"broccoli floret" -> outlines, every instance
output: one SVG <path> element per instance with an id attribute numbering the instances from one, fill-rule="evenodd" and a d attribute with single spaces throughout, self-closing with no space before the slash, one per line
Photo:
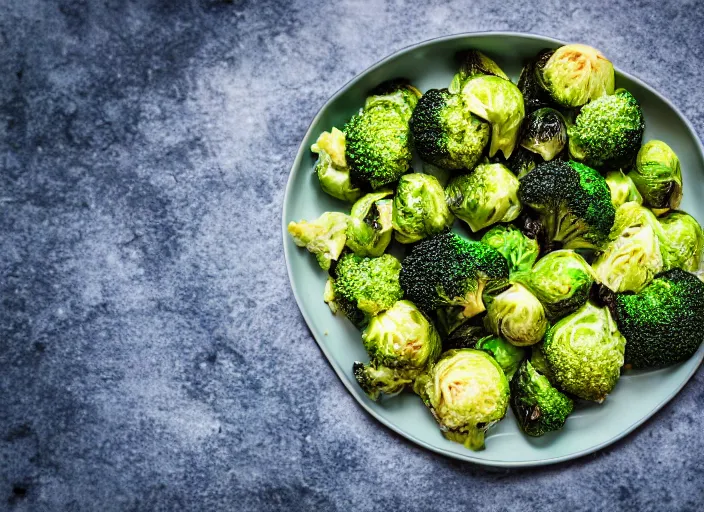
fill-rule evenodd
<path id="1" fill-rule="evenodd" d="M 358 327 L 364 326 L 368 321 L 370 317 L 378 314 L 388 309 L 404 296 L 399 283 L 400 262 L 390 254 L 385 254 L 377 258 L 362 257 L 352 253 L 347 253 L 340 258 L 334 269 L 332 288 L 333 297 L 327 297 L 325 302 L 333 302 L 333 307 L 340 309 Z"/>
<path id="2" fill-rule="evenodd" d="M 522 430 L 528 435 L 536 437 L 541 436 L 548 432 L 558 430 L 563 427 L 567 417 L 573 410 L 574 405 L 571 399 L 553 387 L 547 378 L 536 370 L 530 362 L 526 360 L 521 365 L 510 384 L 510 401 L 512 409 Z"/>
<path id="3" fill-rule="evenodd" d="M 637 369 L 666 367 L 686 360 L 694 354 L 701 343 L 704 330 L 704 284 L 694 275 L 680 269 L 673 269 L 658 274 L 651 283 L 637 294 L 627 293 L 610 294 L 608 291 L 602 290 L 606 295 L 605 301 L 609 306 L 621 332 L 626 339 L 625 363 Z"/>
<path id="4" fill-rule="evenodd" d="M 365 107 L 352 117 L 344 127 L 346 142 L 345 157 L 350 170 L 350 176 L 355 184 L 376 189 L 395 182 L 408 170 L 412 156 L 409 121 L 420 93 L 416 89 L 402 81 L 394 81 L 390 83 L 380 85 L 366 101 Z"/>
<path id="5" fill-rule="evenodd" d="M 448 169 L 473 169 L 478 162 L 489 140 L 490 128 L 489 124 L 470 113 L 463 105 L 461 96 L 449 93 L 447 89 L 433 89 L 428 91 L 420 98 L 411 118 L 410 124 L 414 145 L 421 158 L 427 162 Z"/>
<path id="6" fill-rule="evenodd" d="M 636 99 L 627 90 L 619 89 L 612 95 L 604 95 L 584 106 L 576 118 L 575 122 L 568 130 L 570 154 L 574 159 L 601 170 L 626 169 L 631 167 L 640 148 L 645 125 L 641 109 Z"/>
<path id="7" fill-rule="evenodd" d="M 519 197 L 521 201 L 539 213 L 549 243 L 560 242 L 564 248 L 598 248 L 606 242 L 615 218 L 615 209 L 612 203 L 609 188 L 604 178 L 595 170 L 577 162 L 552 161 L 540 164 L 532 171 L 520 178 Z"/>
<path id="8" fill-rule="evenodd" d="M 501 288 L 507 284 L 508 272 L 508 265 L 504 257 L 493 248 L 480 242 L 469 241 L 453 233 L 444 233 L 425 240 L 418 243 L 404 260 L 400 276 L 400 283 L 408 298 L 428 315 L 436 314 L 445 332 L 451 332 L 457 325 L 485 310 L 482 295 L 485 291 Z"/>

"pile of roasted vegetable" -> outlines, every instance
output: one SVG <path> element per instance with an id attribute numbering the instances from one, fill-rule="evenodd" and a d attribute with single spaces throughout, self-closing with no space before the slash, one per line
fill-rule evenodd
<path id="1" fill-rule="evenodd" d="M 615 89 L 614 67 L 598 50 L 581 44 L 542 51 L 524 67 L 517 85 L 489 57 L 471 49 L 458 55 L 459 70 L 446 89 L 421 92 L 403 79 L 385 82 L 370 92 L 363 107 L 342 128 L 322 133 L 311 149 L 317 156 L 315 171 L 324 192 L 352 204 L 350 213 L 327 212 L 315 221 L 290 222 L 288 229 L 296 244 L 309 250 L 329 276 L 323 296 L 333 313 L 340 313 L 359 328 L 370 361 L 353 363 L 354 378 L 372 400 L 411 388 L 431 411 L 445 436 L 472 449 L 482 449 L 486 430 L 504 417 L 510 405 L 522 430 L 533 437 L 562 428 L 577 399 L 601 403 L 615 387 L 624 368 L 655 369 L 682 362 L 695 353 L 704 334 L 704 283 L 698 278 L 704 235 L 698 221 L 678 208 L 682 198 L 682 178 L 679 159 L 665 141 L 642 141 L 645 123 L 638 100 L 625 89 Z M 456 216 L 472 233 L 463 237 L 451 231 Z M 419 173 L 410 169 L 414 154 L 419 157 Z"/>

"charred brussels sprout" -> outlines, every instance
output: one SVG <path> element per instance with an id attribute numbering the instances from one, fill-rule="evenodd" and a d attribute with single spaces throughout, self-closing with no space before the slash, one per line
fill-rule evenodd
<path id="1" fill-rule="evenodd" d="M 315 165 L 315 171 L 323 191 L 336 198 L 350 202 L 354 201 L 363 194 L 358 187 L 352 185 L 345 155 L 346 142 L 344 133 L 336 128 L 332 128 L 331 132 L 323 132 L 311 147 L 312 152 L 319 155 Z"/>
<path id="2" fill-rule="evenodd" d="M 392 234 L 392 222 L 393 204 L 392 199 L 385 199 L 393 193 L 389 190 L 384 190 L 379 192 L 367 194 L 357 201 L 352 207 L 347 229 L 347 238 L 346 245 L 359 256 L 381 256 L 390 242 Z"/>
<path id="3" fill-rule="evenodd" d="M 559 242 L 565 248 L 573 249 L 582 248 L 598 248 L 606 242 L 614 221 L 615 212 L 608 187 L 603 177 L 593 169 L 579 163 L 571 161 L 555 161 L 540 164 L 532 171 L 520 179 L 519 197 L 524 205 L 528 206 L 540 214 L 540 220 L 544 228 L 547 241 L 552 245 Z"/>
<path id="4" fill-rule="evenodd" d="M 360 386 L 372 400 L 377 400 L 381 394 L 393 395 L 403 390 L 405 386 L 411 384 L 416 377 L 428 364 L 433 362 L 439 357 L 441 349 L 440 337 L 434 327 L 427 319 L 411 302 L 403 300 L 395 303 L 392 307 L 372 318 L 362 334 L 362 340 L 370 358 L 370 363 L 366 365 L 360 362 L 354 362 L 353 373 Z"/>
<path id="5" fill-rule="evenodd" d="M 460 63 L 459 71 L 454 76 L 449 88 L 450 92 L 455 93 L 460 92 L 464 84 L 471 78 L 478 75 L 493 75 L 509 81 L 509 78 L 493 60 L 477 50 L 468 50 L 457 53 L 456 58 Z"/>
<path id="6" fill-rule="evenodd" d="M 626 90 L 620 89 L 610 96 L 603 96 L 583 107 L 573 123 L 568 129 L 570 155 L 575 159 L 600 170 L 606 170 L 631 167 L 640 147 L 645 125 L 641 109 L 636 99 Z"/>
<path id="7" fill-rule="evenodd" d="M 502 337 L 512 344 L 518 346 L 528 346 L 538 343 L 543 337 L 548 327 L 548 323 L 543 305 L 528 289 L 518 283 L 492 298 L 487 298 L 487 314 L 485 318 L 485 327 L 495 335 Z"/>
<path id="8" fill-rule="evenodd" d="M 498 251 L 482 243 L 467 240 L 453 233 L 445 233 L 420 241 L 404 259 L 400 277 L 401 286 L 409 299 L 428 315 L 436 315 L 444 332 L 450 332 L 466 320 L 484 311 L 483 292 L 502 288 L 506 285 L 508 276 L 507 262 Z"/>
<path id="9" fill-rule="evenodd" d="M 554 321 L 563 317 L 581 307 L 587 300 L 594 281 L 594 274 L 592 269 L 582 256 L 572 250 L 558 250 L 550 253 L 539 259 L 530 272 L 516 274 L 512 279 L 524 285 L 538 298 L 545 308 L 548 319 Z"/>
<path id="10" fill-rule="evenodd" d="M 394 183 L 409 169 L 411 158 L 411 140 L 409 121 L 420 94 L 415 88 L 401 81 L 394 81 L 380 85 L 367 99 L 364 108 L 354 115 L 345 126 L 346 146 L 345 156 L 353 183 L 360 184 L 375 190 Z"/>
<path id="11" fill-rule="evenodd" d="M 572 413 L 574 406 L 573 401 L 550 384 L 548 378 L 538 372 L 529 361 L 524 361 L 510 385 L 511 393 L 511 406 L 521 429 L 528 435 L 536 437 L 541 436 L 548 432 L 558 430 L 563 427 L 568 416 Z"/>
<path id="12" fill-rule="evenodd" d="M 567 142 L 567 131 L 564 118 L 561 113 L 554 109 L 550 108 L 542 108 L 534 111 L 524 119 L 519 142 L 522 147 L 541 156 L 544 161 L 549 161 L 556 157 L 564 148 Z"/>
<path id="13" fill-rule="evenodd" d="M 440 90 L 434 89 L 428 91 L 420 98 L 411 118 L 410 125 L 416 150 L 423 160 L 446 169 L 473 169 L 480 159 L 489 141 L 490 127 L 488 123 L 478 118 L 465 108 L 459 95 L 449 93 L 446 89 Z"/>
<path id="14" fill-rule="evenodd" d="M 433 176 L 424 174 L 413 173 L 401 176 L 393 201 L 393 227 L 396 232 L 395 237 L 400 243 L 411 243 L 416 242 L 428 236 L 438 234 L 450 228 L 454 220 L 454 216 L 446 204 L 444 191 L 437 179 Z"/>
<path id="15" fill-rule="evenodd" d="M 624 352 L 626 341 L 619 331 L 607 308 L 601 308 L 588 302 L 577 311 L 559 321 L 548 330 L 543 345 L 543 351 L 556 384 L 562 390 L 585 400 L 602 402 L 615 386 L 620 376 L 620 369 L 624 362 Z"/>
<path id="16" fill-rule="evenodd" d="M 704 241 L 704 234 L 700 225 L 692 216 L 684 212 L 674 211 L 659 218 L 663 238 L 660 245 L 664 263 L 664 270 L 678 268 L 692 272 L 700 270 Z"/>
<path id="17" fill-rule="evenodd" d="M 558 48 L 549 58 L 542 69 L 537 69 L 537 77 L 542 86 L 559 105 L 572 108 L 579 107 L 604 96 L 613 94 L 615 81 L 614 68 L 610 61 L 600 52 L 594 48 L 583 44 L 570 44 Z"/>
<path id="18" fill-rule="evenodd" d="M 470 78 L 462 88 L 461 95 L 467 109 L 474 114 L 490 123 L 491 127 L 491 136 L 489 154 L 490 158 L 500 150 L 506 158 L 510 157 L 515 147 L 520 127 L 525 114 L 522 94 L 515 85 L 508 80 L 495 76 L 482 75 Z"/>
<path id="19" fill-rule="evenodd" d="M 459 443 L 472 450 L 484 449 L 484 439 L 486 430 L 505 416 L 509 401 L 509 384 L 504 372 L 494 358 L 482 351 L 471 349 L 461 349 L 446 351 L 436 363 L 432 365 L 415 380 L 414 390 L 433 414 L 446 438 Z"/>
<path id="20" fill-rule="evenodd" d="M 455 215 L 468 224 L 474 232 L 498 222 L 510 222 L 520 215 L 521 205 L 517 196 L 519 181 L 503 164 L 479 164 L 472 173 L 458 176 L 452 179 L 445 190 L 447 203 Z"/>
<path id="21" fill-rule="evenodd" d="M 612 203 L 616 209 L 623 204 L 629 202 L 634 202 L 638 204 L 642 204 L 642 197 L 631 178 L 620 170 L 608 172 L 605 177 L 606 182 L 609 188 L 611 195 Z"/>
<path id="22" fill-rule="evenodd" d="M 499 336 L 491 335 L 479 339 L 473 347 L 479 350 L 482 350 L 490 354 L 497 362 L 504 372 L 508 380 L 511 380 L 520 365 L 526 354 L 526 349 L 513 345 Z"/>
<path id="23" fill-rule="evenodd" d="M 592 265 L 598 281 L 614 291 L 639 291 L 653 279 L 654 275 L 661 271 L 663 267 L 663 261 L 660 248 L 657 219 L 649 210 L 635 203 L 626 203 L 617 210 L 613 229 L 611 233 L 609 242 L 598 256 Z"/>
<path id="24" fill-rule="evenodd" d="M 477 316 L 472 319 L 464 323 L 455 329 L 444 338 L 443 343 L 443 350 L 466 348 L 475 348 L 475 346 L 480 339 L 490 336 L 490 333 L 485 329 L 481 317 Z"/>
<path id="25" fill-rule="evenodd" d="M 626 339 L 625 363 L 635 368 L 659 368 L 669 366 L 686 360 L 694 354 L 701 343 L 704 330 L 704 284 L 695 275 L 679 269 L 673 269 L 657 275 L 653 281 L 638 294 L 620 293 L 607 296 L 606 301 L 611 309 L 620 330 Z"/>
<path id="26" fill-rule="evenodd" d="M 537 164 L 543 161 L 539 155 L 522 147 L 518 147 L 512 154 L 510 158 L 506 162 L 506 166 L 519 178 L 523 177 L 531 171 L 536 168 Z"/>
<path id="27" fill-rule="evenodd" d="M 643 203 L 647 206 L 654 209 L 657 213 L 662 213 L 670 209 L 677 209 L 682 199 L 682 177 L 679 159 L 672 149 L 664 142 L 657 140 L 651 140 L 641 147 L 637 155 L 635 169 L 628 174 L 643 197 Z"/>
<path id="28" fill-rule="evenodd" d="M 520 74 L 517 86 L 523 95 L 526 112 L 531 112 L 537 109 L 550 106 L 552 102 L 551 97 L 540 84 L 538 80 L 538 75 L 542 73 L 545 65 L 554 52 L 554 50 L 546 49 L 538 53 L 538 55 L 524 66 Z"/>
<path id="29" fill-rule="evenodd" d="M 346 243 L 346 232 L 348 224 L 348 215 L 338 212 L 325 212 L 317 220 L 309 222 L 303 220 L 299 222 L 289 222 L 288 231 L 296 245 L 304 247 L 315 256 L 321 268 L 325 270 L 329 269 L 332 261 L 338 259 Z"/>
<path id="30" fill-rule="evenodd" d="M 509 273 L 524 272 L 532 268 L 538 257 L 540 249 L 537 241 L 524 235 L 519 229 L 509 225 L 498 225 L 490 230 L 481 238 L 481 242 L 486 244 L 492 247 L 502 254 L 507 261 L 509 266 Z"/>
<path id="31" fill-rule="evenodd" d="M 400 263 L 393 255 L 385 254 L 377 258 L 362 257 L 351 253 L 347 253 L 341 257 L 334 269 L 334 277 L 330 286 L 326 287 L 325 298 L 334 314 L 339 309 L 358 327 L 365 326 L 370 317 L 374 316 L 388 309 L 404 296 L 399 283 Z"/>

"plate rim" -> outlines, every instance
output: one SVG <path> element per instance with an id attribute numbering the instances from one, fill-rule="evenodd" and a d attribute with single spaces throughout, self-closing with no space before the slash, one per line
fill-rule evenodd
<path id="1" fill-rule="evenodd" d="M 295 158 L 289 172 L 282 203 L 282 230 L 284 255 L 289 283 L 298 308 L 306 323 L 308 330 L 337 376 L 347 390 L 361 407 L 376 420 L 399 435 L 430 451 L 453 459 L 491 467 L 514 468 L 545 466 L 576 459 L 598 451 L 624 438 L 647 421 L 651 419 L 685 387 L 699 368 L 704 358 L 704 351 L 700 350 L 694 357 L 699 359 L 683 381 L 666 397 L 654 406 L 648 413 L 618 434 L 603 442 L 585 449 L 557 457 L 520 461 L 505 461 L 474 457 L 469 449 L 467 454 L 454 452 L 431 444 L 405 431 L 379 414 L 365 401 L 358 398 L 356 391 L 346 377 L 344 371 L 333 358 L 311 327 L 311 321 L 307 312 L 301 306 L 301 300 L 293 282 L 293 274 L 289 250 L 286 214 L 292 191 L 293 174 L 300 164 L 305 152 L 304 143 L 309 137 L 313 127 L 330 104 L 369 73 L 381 67 L 391 60 L 415 49 L 452 40 L 492 37 L 519 37 L 559 45 L 569 44 L 562 40 L 539 34 L 514 31 L 478 31 L 456 33 L 424 40 L 401 48 L 389 54 L 358 73 L 343 85 L 324 102 L 311 121 L 297 149 Z M 704 161 L 704 147 L 693 126 L 686 116 L 664 95 L 639 78 L 614 66 L 615 72 L 643 87 L 663 101 L 681 119 L 695 141 L 702 160 Z"/>

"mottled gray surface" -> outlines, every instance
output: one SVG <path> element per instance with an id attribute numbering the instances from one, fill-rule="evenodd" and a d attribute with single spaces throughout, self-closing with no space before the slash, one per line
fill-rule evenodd
<path id="1" fill-rule="evenodd" d="M 679 396 L 635 433 L 601 453 L 558 466 L 520 471 L 492 471 L 439 457 L 404 440 L 365 414 L 340 383 L 307 330 L 288 285 L 280 237 L 280 211 L 288 171 L 306 127 L 325 100 L 355 74 L 389 53 L 420 40 L 451 33 L 492 29 L 526 31 L 590 43 L 602 49 L 619 66 L 644 79 L 675 101 L 704 136 L 704 8 L 702 2 L 583 1 L 580 7 L 564 7 L 562 1 L 425 1 L 416 8 L 401 0 L 314 1 L 120 0 L 5 0 L 0 9 L 0 301 L 0 509 L 23 510 L 511 510 L 696 510 L 704 503 L 704 374 L 700 371 Z"/>

